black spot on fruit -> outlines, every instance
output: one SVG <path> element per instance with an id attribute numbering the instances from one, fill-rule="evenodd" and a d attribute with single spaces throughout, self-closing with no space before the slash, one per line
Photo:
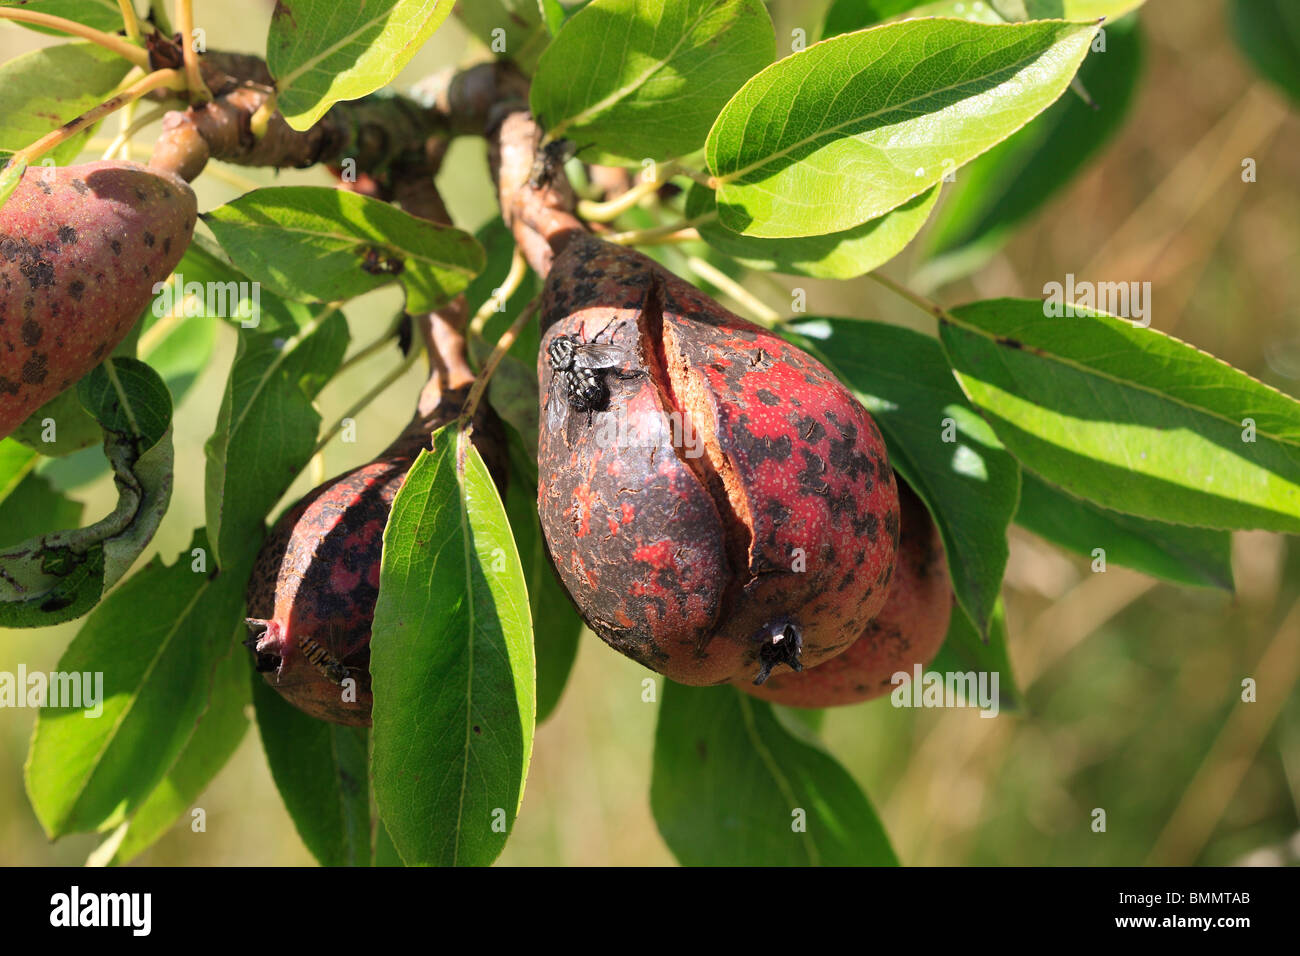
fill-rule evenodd
<path id="1" fill-rule="evenodd" d="M 38 385 L 45 381 L 48 374 L 47 362 L 49 357 L 44 353 L 38 353 L 30 357 L 24 364 L 22 370 L 22 382 L 31 385 Z"/>

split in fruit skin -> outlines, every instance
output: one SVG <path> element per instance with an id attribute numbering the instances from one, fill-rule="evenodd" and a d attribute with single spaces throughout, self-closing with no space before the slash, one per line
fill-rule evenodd
<path id="1" fill-rule="evenodd" d="M 608 644 L 679 682 L 706 686 L 816 664 L 847 648 L 883 604 L 894 562 L 898 518 L 896 493 L 882 438 L 866 410 L 814 359 L 767 330 L 736 317 L 638 252 L 585 235 L 565 235 L 547 278 L 541 314 L 543 338 L 538 367 L 543 421 L 539 442 L 539 512 L 552 561 L 584 619 Z M 592 414 L 551 419 L 573 341 L 586 342 L 589 329 L 609 330 L 601 368 L 610 399 Z M 701 438 L 699 455 L 667 438 L 646 441 L 638 423 L 667 417 L 687 423 Z M 610 443 L 601 438 L 609 417 L 624 419 L 636 441 Z"/>

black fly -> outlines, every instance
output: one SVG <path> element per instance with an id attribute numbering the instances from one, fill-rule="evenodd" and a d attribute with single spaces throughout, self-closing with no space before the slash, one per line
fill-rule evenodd
<path id="1" fill-rule="evenodd" d="M 537 190 L 550 186 L 564 165 L 580 151 L 574 142 L 566 139 L 557 139 L 546 143 L 538 152 L 531 169 L 529 183 L 530 188 Z"/>
<path id="2" fill-rule="evenodd" d="M 576 335 L 558 335 L 547 347 L 547 358 L 553 370 L 552 389 L 547 405 L 547 425 L 553 429 L 562 423 L 565 404 L 577 412 L 586 412 L 589 425 L 592 414 L 607 407 L 610 398 L 605 376 L 611 372 L 621 378 L 632 378 L 636 375 L 618 372 L 616 368 L 624 362 L 624 351 L 615 345 L 584 341 Z"/>

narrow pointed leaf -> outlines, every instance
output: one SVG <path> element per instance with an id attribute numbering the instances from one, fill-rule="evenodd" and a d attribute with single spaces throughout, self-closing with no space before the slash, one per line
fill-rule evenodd
<path id="1" fill-rule="evenodd" d="M 716 193 L 721 223 L 736 232 L 768 238 L 820 235 L 850 229 L 894 209 L 941 180 L 944 175 L 1005 139 L 1053 102 L 1064 91 L 1089 48 L 1097 25 L 1046 21 L 995 26 L 950 19 L 922 19 L 899 22 L 823 41 L 772 65 L 745 84 L 720 113 L 709 134 L 706 155 L 709 169 L 721 181 Z"/>
<path id="2" fill-rule="evenodd" d="M 941 323 L 941 339 L 968 396 L 983 413 L 1007 448 L 1027 467 L 1069 493 L 1114 510 L 1166 522 L 1216 528 L 1254 528 L 1300 532 L 1300 403 L 1203 352 L 1163 333 L 1075 306 L 1074 317 L 1048 317 L 1042 300 L 1001 299 L 974 303 L 952 310 L 953 320 Z"/>
<path id="3" fill-rule="evenodd" d="M 237 268 L 279 294 L 292 299 L 330 302 L 354 297 L 396 280 L 405 288 L 407 310 L 413 313 L 431 311 L 463 290 L 484 265 L 483 251 L 473 237 L 455 228 L 420 219 L 377 199 L 328 187 L 294 186 L 261 188 L 202 215 Z"/>
<path id="4" fill-rule="evenodd" d="M 1023 222 L 1058 195 L 1121 128 L 1136 89 L 1142 58 L 1141 34 L 1136 16 L 1106 26 L 1106 50 L 1089 54 L 1078 75 L 1097 108 L 1075 95 L 1063 96 L 1033 122 L 962 169 L 926 235 L 924 244 L 927 257 L 945 260 L 927 265 L 925 275 L 940 279 L 969 272 L 983 264 Z"/>
<path id="5" fill-rule="evenodd" d="M 408 865 L 487 865 L 501 852 L 522 800 L 535 723 L 535 670 L 530 612 L 522 568 L 504 508 L 484 463 L 469 439 L 452 424 L 434 433 L 431 452 L 421 452 L 394 502 L 385 534 L 380 589 L 372 630 L 371 669 L 374 694 L 372 771 L 379 810 L 395 846 Z"/>

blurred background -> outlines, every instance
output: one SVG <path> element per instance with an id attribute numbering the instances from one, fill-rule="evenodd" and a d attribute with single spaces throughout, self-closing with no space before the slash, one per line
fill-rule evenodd
<path id="1" fill-rule="evenodd" d="M 1022 712 L 982 721 L 975 710 L 895 710 L 884 700 L 826 713 L 822 738 L 874 801 L 901 860 L 908 864 L 1296 864 L 1300 853 L 1300 556 L 1285 536 L 1247 532 L 1234 537 L 1235 594 L 1166 585 L 1113 565 L 1105 574 L 1014 527 L 1005 590 L 1012 665 L 1028 702 Z M 1294 395 L 1300 394 L 1300 115 L 1252 71 L 1234 44 L 1219 0 L 1149 0 L 1140 17 L 1145 43 L 1143 76 L 1123 130 L 1076 179 L 973 276 L 944 285 L 928 281 L 916 244 L 885 269 L 951 306 L 975 298 L 1040 295 L 1043 284 L 1072 272 L 1083 279 L 1151 280 L 1154 324 Z M 648 798 L 656 707 L 640 701 L 643 670 L 586 633 L 566 694 L 554 716 L 538 730 L 525 801 L 502 865 L 671 865 L 651 815 Z M 207 832 L 192 834 L 184 819 L 138 861 L 156 865 L 311 864 L 273 785 L 253 725 L 238 752 L 198 802 L 207 812 Z M 172 505 L 149 552 L 173 559 L 203 520 L 203 443 L 212 428 L 236 340 L 223 328 L 213 356 L 176 412 L 177 479 Z M 99 841 L 90 835 L 48 843 L 24 795 L 22 769 L 35 712 L 0 710 L 0 865 L 81 864 Z M 406 422 L 423 377 L 415 369 L 358 418 L 357 443 L 328 445 L 321 469 L 303 474 L 285 500 L 378 452 Z M 808 289 L 808 312 L 878 318 L 932 331 L 927 319 L 869 281 L 777 280 Z M 457 225 L 473 231 L 495 214 L 481 141 L 455 143 L 439 180 Z M 196 18 L 214 48 L 260 51 L 272 4 L 259 0 L 198 0 Z M 0 634 L 0 671 L 51 670 L 81 622 Z M 226 169 L 203 175 L 196 186 L 202 210 L 216 206 L 259 184 L 331 182 L 323 172 Z M 402 89 L 441 66 L 484 58 L 485 50 L 452 18 L 418 55 L 396 85 Z M 398 359 L 388 351 L 359 364 L 325 389 L 319 402 L 324 422 L 333 421 Z M 48 473 L 97 518 L 116 498 L 106 475 L 87 483 L 76 455 Z M 395 291 L 359 299 L 347 309 L 355 348 L 373 338 L 401 305 Z M 816 39 L 825 2 L 774 0 L 780 55 L 797 27 Z M 0 61 L 58 40 L 0 23 Z M 790 307 L 777 285 L 759 282 L 748 287 L 784 313 Z M 98 158 L 118 127 L 110 119 L 83 158 Z M 1240 705 L 1241 681 L 1257 680 L 1259 703 Z M 1257 183 L 1241 182 L 1242 159 L 1257 160 Z M 1089 828 L 1094 807 L 1108 814 L 1105 834 Z M 145 129 L 134 158 L 145 160 L 154 134 Z"/>

